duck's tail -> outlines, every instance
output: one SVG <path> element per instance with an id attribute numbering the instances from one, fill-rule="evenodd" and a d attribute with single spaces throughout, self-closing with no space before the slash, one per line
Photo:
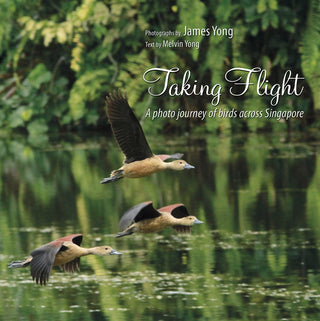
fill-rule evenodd
<path id="1" fill-rule="evenodd" d="M 8 268 L 20 268 L 27 267 L 30 263 L 32 258 L 29 258 L 23 261 L 14 261 L 8 264 Z"/>

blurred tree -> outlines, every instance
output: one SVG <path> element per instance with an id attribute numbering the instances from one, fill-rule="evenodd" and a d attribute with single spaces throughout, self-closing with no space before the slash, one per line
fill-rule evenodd
<path id="1" fill-rule="evenodd" d="M 317 96 L 317 73 L 312 66 L 317 62 L 320 42 L 318 23 L 318 1 L 313 1 L 309 8 L 309 2 L 294 2 L 287 0 L 243 0 L 239 2 L 228 0 L 194 1 L 168 0 L 151 2 L 134 0 L 123 2 L 105 0 L 57 1 L 45 5 L 37 1 L 7 2 L 0 0 L 1 11 L 0 28 L 0 97 L 1 101 L 0 118 L 0 129 L 26 129 L 31 136 L 59 130 L 98 128 L 105 122 L 104 101 L 105 94 L 118 87 L 127 91 L 129 99 L 139 117 L 143 118 L 147 107 L 152 107 L 152 99 L 158 107 L 168 106 L 172 109 L 202 109 L 213 108 L 206 97 L 196 96 L 181 97 L 169 100 L 168 96 L 153 98 L 147 92 L 147 85 L 141 76 L 150 67 L 170 68 L 178 66 L 182 72 L 188 69 L 192 71 L 192 79 L 207 84 L 225 83 L 224 77 L 225 71 L 233 67 L 253 68 L 258 65 L 267 70 L 270 85 L 281 82 L 284 72 L 289 69 L 295 74 L 304 72 L 313 94 L 306 83 L 303 97 L 290 96 L 282 97 L 278 109 L 302 109 L 310 113 L 313 109 L 313 102 Z M 301 121 L 294 124 L 255 118 L 234 120 L 229 118 L 200 121 L 195 119 L 180 120 L 178 124 L 174 119 L 160 119 L 156 123 L 150 122 L 144 126 L 147 131 L 156 131 L 160 129 L 199 130 L 239 130 L 284 129 L 289 125 L 294 129 L 302 125 Z M 207 37 L 192 36 L 188 39 L 199 43 L 199 48 L 146 48 L 145 41 L 161 41 L 165 38 L 144 36 L 146 30 L 171 31 L 183 31 L 185 26 L 196 28 L 210 28 L 214 26 L 233 30 L 233 34 L 228 37 L 213 36 Z M 252 90 L 247 96 L 235 100 L 228 96 L 226 88 L 219 108 L 253 110 L 269 104 L 268 100 Z M 173 82 L 182 83 L 181 74 L 171 76 Z M 177 41 L 186 39 L 176 35 L 165 39 Z"/>

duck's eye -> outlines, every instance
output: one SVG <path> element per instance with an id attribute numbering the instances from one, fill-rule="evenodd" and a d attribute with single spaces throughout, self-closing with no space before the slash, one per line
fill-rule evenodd
<path id="1" fill-rule="evenodd" d="M 110 248 L 106 247 L 105 246 L 105 250 L 108 250 Z"/>

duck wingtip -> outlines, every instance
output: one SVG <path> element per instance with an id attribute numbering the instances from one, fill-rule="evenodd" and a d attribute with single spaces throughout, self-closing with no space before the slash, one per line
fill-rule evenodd
<path id="1" fill-rule="evenodd" d="M 115 89 L 108 94 L 106 95 L 105 99 L 107 104 L 115 100 L 122 99 L 127 100 L 127 93 L 126 91 L 122 91 L 119 87 L 118 89 Z"/>

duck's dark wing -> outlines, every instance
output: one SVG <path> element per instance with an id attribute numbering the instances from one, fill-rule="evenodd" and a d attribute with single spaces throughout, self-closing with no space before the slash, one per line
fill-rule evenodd
<path id="1" fill-rule="evenodd" d="M 58 245 L 62 242 L 67 241 L 72 242 L 79 246 L 80 246 L 83 238 L 82 234 L 74 234 L 70 235 L 67 235 L 69 236 L 62 237 L 48 244 L 58 244 Z"/>
<path id="2" fill-rule="evenodd" d="M 152 152 L 147 142 L 140 124 L 129 105 L 126 97 L 122 96 L 120 90 L 109 95 L 106 99 L 107 113 L 112 129 L 114 135 L 121 149 L 125 156 L 125 163 L 130 163 L 136 161 L 145 159 L 153 156 Z"/>
<path id="3" fill-rule="evenodd" d="M 73 234 L 72 241 L 72 242 L 79 246 L 80 246 L 83 238 L 82 234 L 75 234 L 74 236 Z"/>
<path id="4" fill-rule="evenodd" d="M 180 218 L 185 217 L 189 215 L 187 208 L 182 204 L 172 204 L 158 209 L 159 212 L 167 212 L 172 213 L 170 214 L 176 218 Z"/>
<path id="5" fill-rule="evenodd" d="M 49 279 L 50 274 L 55 258 L 56 254 L 61 250 L 62 245 L 57 246 L 52 242 L 40 247 L 31 252 L 32 259 L 30 263 L 30 267 L 32 279 L 39 283 L 39 281 L 41 285 L 46 285 Z"/>
<path id="6" fill-rule="evenodd" d="M 136 222 L 140 221 L 144 219 L 148 219 L 157 217 L 161 215 L 156 209 L 154 209 L 151 201 L 142 203 L 136 205 L 125 212 L 121 219 L 119 223 L 119 226 L 120 230 L 123 230 L 129 226 L 132 221 Z"/>

